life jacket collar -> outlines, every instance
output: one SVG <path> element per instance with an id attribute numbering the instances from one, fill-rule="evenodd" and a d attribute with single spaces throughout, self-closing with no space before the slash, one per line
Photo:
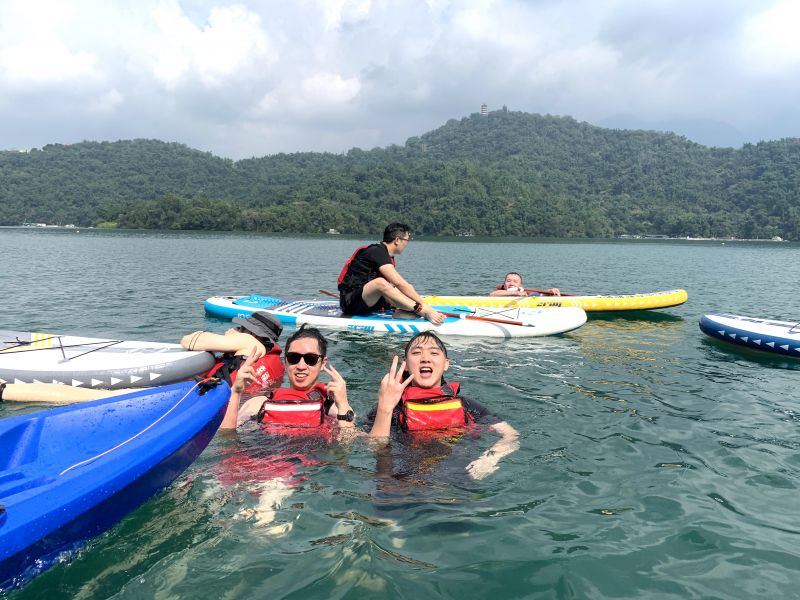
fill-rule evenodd
<path id="1" fill-rule="evenodd" d="M 460 386 L 458 382 L 450 382 L 434 388 L 422 388 L 414 386 L 407 387 L 401 398 L 401 407 L 398 416 L 400 426 L 407 431 L 418 431 L 444 429 L 456 427 L 464 428 L 472 419 L 459 396 Z"/>
<path id="2" fill-rule="evenodd" d="M 319 383 L 305 391 L 283 388 L 270 391 L 256 416 L 257 422 L 270 425 L 279 425 L 291 427 L 319 427 L 324 421 L 324 413 L 327 396 L 325 384 Z"/>

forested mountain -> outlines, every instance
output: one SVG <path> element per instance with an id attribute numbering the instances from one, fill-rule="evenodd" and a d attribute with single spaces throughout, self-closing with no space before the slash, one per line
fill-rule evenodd
<path id="1" fill-rule="evenodd" d="M 356 148 L 343 155 L 324 153 L 283 154 L 234 162 L 176 144 L 150 140 L 52 145 L 25 153 L 0 151 L 0 225 L 36 222 L 87 225 L 102 223 L 134 228 L 231 229 L 319 234 L 333 227 L 341 232 L 377 235 L 389 220 L 409 222 L 416 233 L 431 235 L 510 235 L 568 237 L 606 237 L 628 234 L 800 239 L 800 138 L 766 142 L 735 149 L 708 148 L 671 133 L 604 129 L 567 118 L 501 111 L 449 121 L 442 127 L 399 145 L 365 151 Z"/>

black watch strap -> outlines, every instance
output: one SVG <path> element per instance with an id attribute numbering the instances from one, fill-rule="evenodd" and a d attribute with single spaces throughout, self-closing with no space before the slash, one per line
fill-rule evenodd
<path id="1" fill-rule="evenodd" d="M 337 419 L 341 421 L 344 421 L 353 422 L 355 418 L 355 414 L 353 410 L 351 409 L 342 414 L 337 414 Z"/>

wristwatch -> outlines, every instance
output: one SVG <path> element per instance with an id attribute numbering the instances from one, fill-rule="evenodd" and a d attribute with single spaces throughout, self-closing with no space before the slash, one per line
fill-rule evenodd
<path id="1" fill-rule="evenodd" d="M 351 409 L 342 414 L 338 414 L 337 417 L 338 420 L 343 421 L 353 422 L 355 418 L 355 414 L 353 410 Z"/>

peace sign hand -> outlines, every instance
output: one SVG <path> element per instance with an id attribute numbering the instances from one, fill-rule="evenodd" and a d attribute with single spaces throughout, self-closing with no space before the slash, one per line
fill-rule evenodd
<path id="1" fill-rule="evenodd" d="M 398 357 L 394 356 L 388 373 L 382 378 L 378 396 L 378 412 L 391 412 L 401 399 L 402 394 L 405 389 L 411 382 L 414 377 L 410 376 L 403 381 L 403 373 L 407 364 L 404 359 L 398 369 Z"/>
<path id="2" fill-rule="evenodd" d="M 233 384 L 232 389 L 233 392 L 239 394 L 256 380 L 256 374 L 252 365 L 257 361 L 257 348 L 254 346 L 251 350 L 249 355 L 236 372 L 236 378 Z"/>
<path id="3" fill-rule="evenodd" d="M 339 372 L 328 362 L 323 368 L 323 371 L 329 375 L 332 381 L 326 385 L 326 390 L 330 396 L 332 395 L 338 410 L 344 408 L 349 409 L 347 394 L 346 382 Z"/>

